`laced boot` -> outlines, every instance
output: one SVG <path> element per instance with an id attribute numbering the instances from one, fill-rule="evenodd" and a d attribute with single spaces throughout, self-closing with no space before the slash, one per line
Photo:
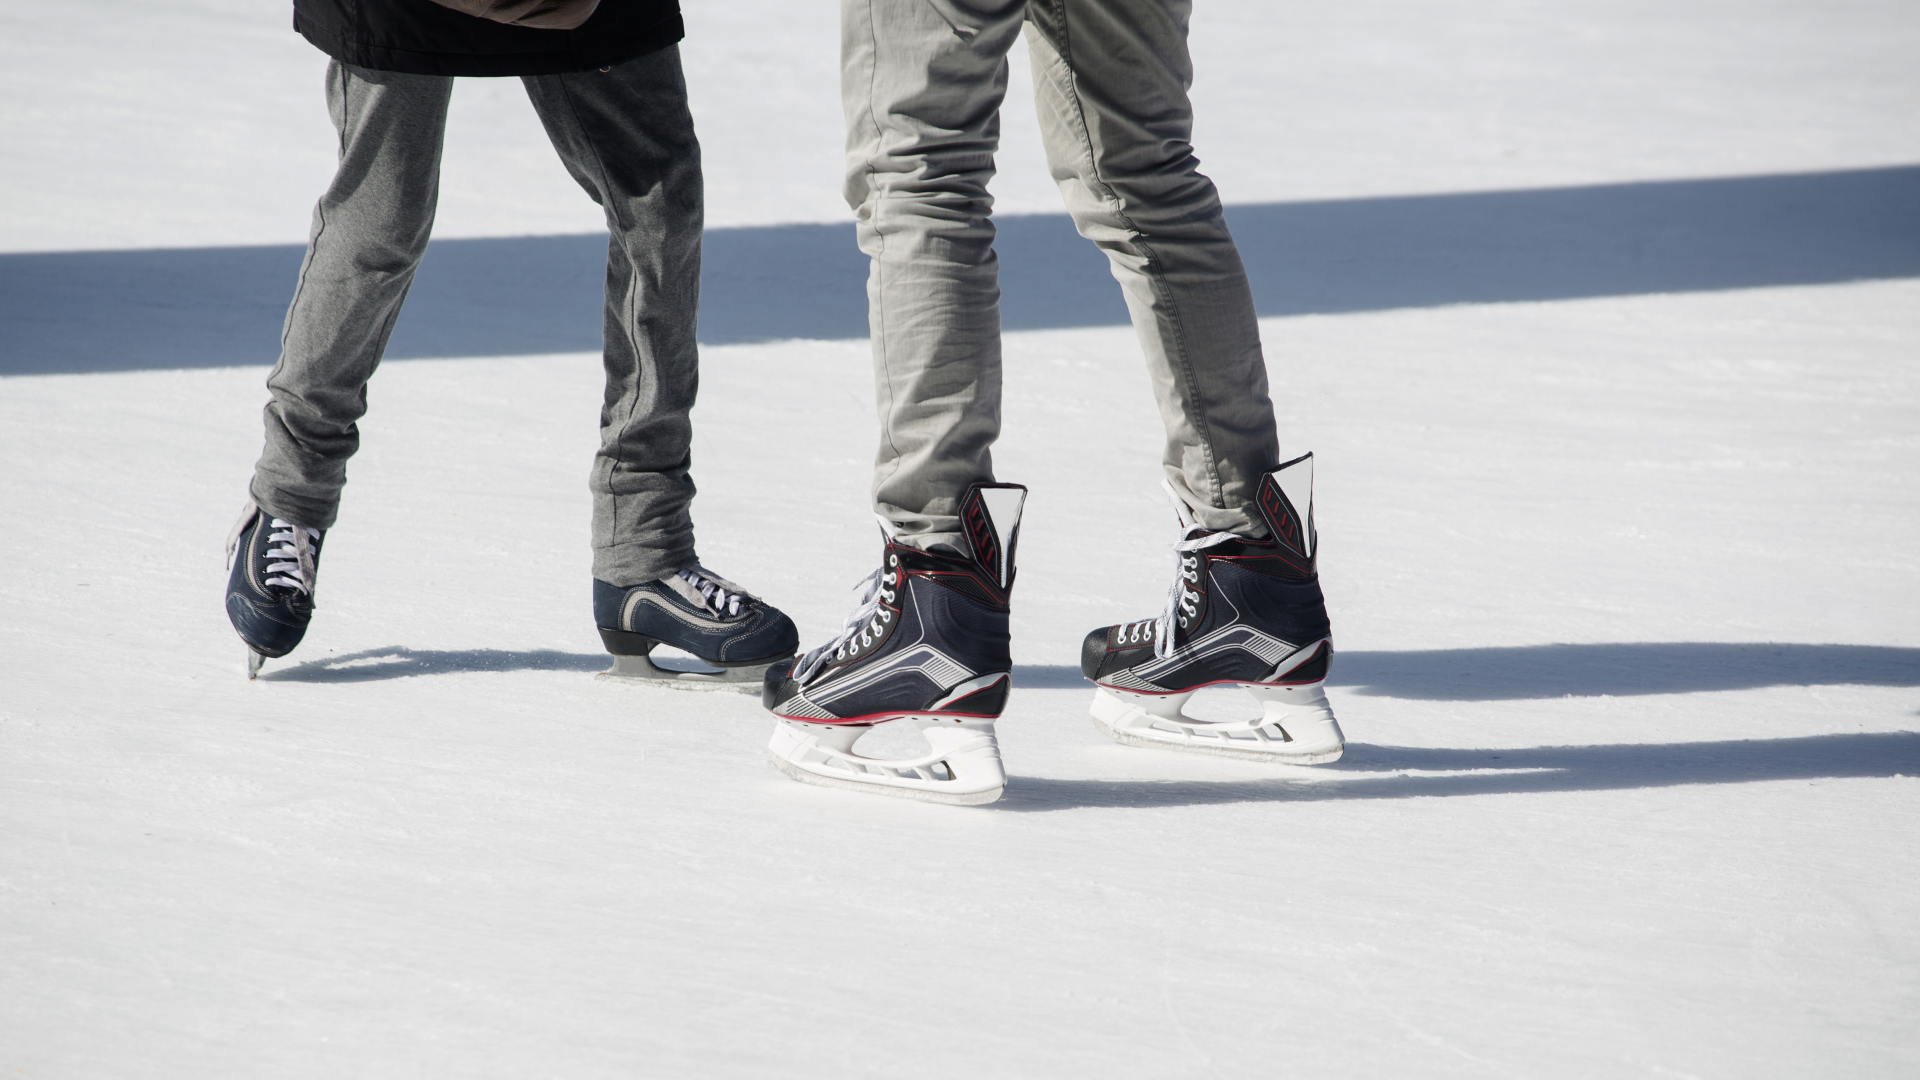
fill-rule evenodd
<path id="1" fill-rule="evenodd" d="M 267 514 L 249 499 L 226 544 L 230 573 L 225 604 L 231 623 L 248 649 L 247 678 L 256 678 L 266 659 L 284 657 L 302 641 L 315 609 L 314 588 L 324 530 L 303 527 Z"/>
<path id="2" fill-rule="evenodd" d="M 1015 575 L 1015 551 L 1026 488 L 1011 484 L 977 484 L 961 501 L 960 519 L 970 550 L 966 555 L 921 551 L 895 541 L 888 521 L 880 520 L 886 538 L 881 567 L 861 583 L 861 599 L 838 636 L 789 665 L 778 664 L 768 670 L 762 700 L 778 719 L 770 748 L 775 765 L 796 781 L 956 804 L 979 804 L 998 800 L 1007 782 L 993 726 L 1006 706 L 1010 684 L 1009 598 Z M 876 726 L 899 721 L 920 729 L 929 751 L 899 760 L 857 753 L 853 744 Z"/>
<path id="3" fill-rule="evenodd" d="M 1082 646 L 1082 671 L 1097 686 L 1091 710 L 1096 726 L 1116 740 L 1131 745 L 1193 751 L 1260 761 L 1315 764 L 1339 760 L 1345 741 L 1323 690 L 1333 651 L 1328 617 L 1317 578 L 1317 542 L 1312 513 L 1312 454 L 1307 454 L 1263 475 L 1256 489 L 1256 507 L 1272 533 L 1264 540 L 1200 528 L 1169 485 L 1182 533 L 1174 548 L 1179 568 L 1160 617 L 1115 625 L 1090 632 Z M 1226 684 L 1244 688 L 1262 705 L 1259 717 L 1212 723 L 1185 714 L 1184 704 L 1201 688 Z"/>
<path id="4" fill-rule="evenodd" d="M 785 614 L 697 563 L 664 578 L 625 588 L 594 580 L 595 619 L 601 638 L 614 663 L 601 677 L 656 680 L 685 687 L 729 687 L 751 693 L 759 689 L 768 666 L 792 657 L 799 641 L 795 626 Z M 650 654 L 661 643 L 696 657 L 701 666 L 690 668 L 658 665 Z"/>

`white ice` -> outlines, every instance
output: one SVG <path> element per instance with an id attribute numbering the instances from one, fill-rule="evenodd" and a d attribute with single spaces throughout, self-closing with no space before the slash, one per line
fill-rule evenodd
<path id="1" fill-rule="evenodd" d="M 1094 730 L 1074 659 L 1088 628 L 1157 612 L 1171 568 L 1157 483 L 1158 418 L 1100 263 L 1052 216 L 1009 218 L 1006 432 L 997 465 L 1031 492 L 1014 614 L 1017 689 L 1000 731 L 1012 783 L 1001 804 L 933 806 L 804 787 L 782 777 L 763 752 L 771 724 L 753 698 L 595 682 L 604 661 L 588 615 L 587 463 L 594 444 L 597 212 L 568 181 L 512 80 L 462 82 L 453 107 L 437 250 L 379 376 L 339 527 L 327 537 L 318 619 L 301 650 L 252 684 L 221 608 L 222 543 L 258 450 L 261 378 L 333 145 L 320 95 L 323 58 L 289 30 L 285 5 L 237 0 L 10 4 L 0 11 L 0 1077 L 1893 1077 L 1920 1074 L 1920 15 L 1905 0 L 1198 5 L 1197 151 L 1222 189 L 1270 317 L 1262 322 L 1286 454 L 1314 450 L 1322 561 L 1340 652 L 1330 693 L 1351 742 L 1342 762 L 1278 768 L 1116 746 Z M 878 555 L 865 497 L 874 427 L 856 259 L 840 202 L 834 5 L 769 0 L 691 5 L 684 51 L 705 150 L 716 276 L 694 455 L 701 559 L 789 610 L 814 644 L 831 634 Z M 1009 103 L 999 208 L 1008 215 L 1055 215 L 1021 67 Z M 520 253 L 566 249 L 511 278 Z"/>

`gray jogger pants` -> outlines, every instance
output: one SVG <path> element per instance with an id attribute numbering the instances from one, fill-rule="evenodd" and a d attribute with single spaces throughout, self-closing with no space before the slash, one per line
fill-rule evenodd
<path id="1" fill-rule="evenodd" d="M 571 175 L 604 210 L 610 231 L 604 334 L 605 395 L 600 417 L 601 441 L 591 474 L 594 576 L 621 587 L 659 578 L 696 561 L 689 507 L 695 489 L 689 474 L 690 413 L 697 391 L 696 323 L 703 210 L 700 159 L 676 47 L 602 70 L 522 80 L 554 147 Z M 321 529 L 334 523 L 349 459 L 358 447 L 357 421 L 366 412 L 366 392 L 426 246 L 436 210 L 442 143 L 452 78 L 374 71 L 334 62 L 327 71 L 327 101 L 339 138 L 339 170 L 315 209 L 311 238 L 283 333 L 282 354 L 268 381 L 265 448 L 250 489 L 256 502 L 276 516 Z"/>
<path id="2" fill-rule="evenodd" d="M 856 212 L 860 246 L 871 258 L 869 301 L 882 441 L 874 480 L 875 506 L 915 546 L 960 545 L 956 505 L 970 483 L 993 480 L 990 448 L 999 433 L 1001 381 L 997 270 L 988 183 L 993 174 L 1009 49 L 1024 24 L 1032 59 L 1038 114 L 1051 170 L 1078 230 L 1108 254 L 1143 348 L 1166 431 L 1164 472 L 1203 526 L 1259 535 L 1267 531 L 1249 507 L 1259 475 L 1278 463 L 1277 437 L 1251 292 L 1213 184 L 1198 172 L 1191 146 L 1189 0 L 842 0 L 843 99 L 848 125 L 846 198 Z"/>

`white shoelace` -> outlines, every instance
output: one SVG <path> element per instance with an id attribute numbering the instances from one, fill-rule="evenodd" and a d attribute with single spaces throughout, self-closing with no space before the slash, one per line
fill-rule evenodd
<path id="1" fill-rule="evenodd" d="M 265 584 L 287 587 L 311 595 L 316 572 L 312 544 L 321 538 L 318 530 L 299 527 L 282 519 L 274 518 L 269 523 L 268 546 L 265 553 L 267 559 Z"/>
<path id="2" fill-rule="evenodd" d="M 1176 621 L 1183 615 L 1190 617 L 1197 612 L 1200 594 L 1194 586 L 1198 583 L 1200 562 L 1192 553 L 1230 541 L 1250 541 L 1248 537 L 1224 531 L 1198 536 L 1191 535 L 1201 528 L 1185 504 L 1168 481 L 1163 479 L 1162 486 L 1174 506 L 1180 529 L 1180 538 L 1172 546 L 1178 571 L 1169 589 L 1167 606 L 1158 618 L 1123 625 L 1118 636 L 1120 643 L 1146 644 L 1150 629 L 1157 659 L 1173 655 Z"/>
<path id="3" fill-rule="evenodd" d="M 273 518 L 268 521 L 268 545 L 264 552 L 265 560 L 263 584 L 294 589 L 301 593 L 312 595 L 317 572 L 313 547 L 322 537 L 318 529 L 300 527 L 283 519 Z M 251 501 L 228 539 L 227 551 L 230 562 L 234 555 L 241 535 L 257 516 L 264 516 Z"/>
<path id="4" fill-rule="evenodd" d="M 857 640 L 859 648 L 866 646 L 885 632 L 884 623 L 891 620 L 894 612 L 882 609 L 882 604 L 894 604 L 900 579 L 897 555 L 888 550 L 885 564 L 864 578 L 854 588 L 860 592 L 860 599 L 835 638 L 805 654 L 793 670 L 793 679 L 803 686 L 831 660 L 844 659 Z M 892 523 L 876 515 L 884 533 L 890 541 L 893 536 Z"/>
<path id="5" fill-rule="evenodd" d="M 692 566 L 677 571 L 675 578 L 712 611 L 720 615 L 737 616 L 743 603 L 753 599 L 744 589 L 696 563 Z"/>

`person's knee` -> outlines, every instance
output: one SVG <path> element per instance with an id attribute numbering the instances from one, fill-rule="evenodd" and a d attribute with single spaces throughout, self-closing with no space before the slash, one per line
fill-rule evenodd
<path id="1" fill-rule="evenodd" d="M 1190 167 L 1175 167 L 1160 171 L 1139 171 L 1113 176 L 1103 175 L 1097 185 L 1087 185 L 1085 199 L 1069 199 L 1069 211 L 1085 233 L 1088 226 L 1117 228 L 1126 232 L 1152 236 L 1210 235 L 1221 230 L 1225 214 L 1213 182 Z"/>

